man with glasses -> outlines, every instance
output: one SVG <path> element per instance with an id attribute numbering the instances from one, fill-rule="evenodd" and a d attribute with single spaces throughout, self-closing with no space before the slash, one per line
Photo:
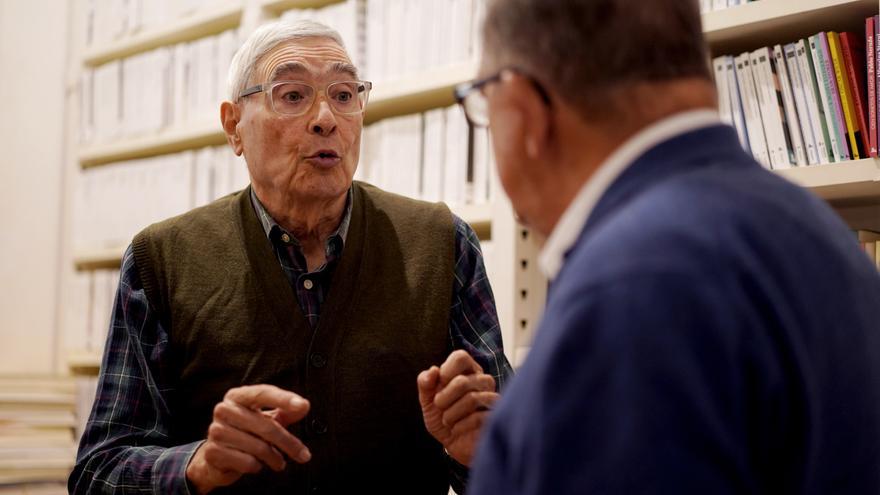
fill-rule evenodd
<path id="1" fill-rule="evenodd" d="M 362 124 L 372 83 L 360 80 L 336 32 L 317 23 L 269 24 L 255 31 L 236 54 L 230 70 L 231 100 L 221 104 L 221 122 L 233 151 L 246 159 L 252 186 L 207 206 L 147 228 L 136 236 L 124 257 L 120 283 L 96 398 L 69 484 L 72 493 L 124 492 L 181 493 L 394 493 L 447 494 L 450 484 L 461 493 L 482 423 L 511 369 L 503 354 L 492 295 L 474 231 L 442 205 L 405 199 L 352 180 L 358 162 Z"/>
<path id="2" fill-rule="evenodd" d="M 539 259 L 551 282 L 546 308 L 527 359 L 496 406 L 476 456 L 469 495 L 833 493 L 880 494 L 880 276 L 856 244 L 850 231 L 824 202 L 760 166 L 741 146 L 734 129 L 720 122 L 696 0 L 489 0 L 480 77 L 456 91 L 472 125 L 489 125 L 502 184 L 523 221 L 548 238 Z"/>

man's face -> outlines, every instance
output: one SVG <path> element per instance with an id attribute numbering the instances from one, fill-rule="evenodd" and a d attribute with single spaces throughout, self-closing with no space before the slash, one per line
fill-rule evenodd
<path id="1" fill-rule="evenodd" d="M 325 90 L 330 82 L 356 80 L 350 59 L 344 49 L 330 38 L 311 38 L 282 43 L 260 59 L 248 87 L 258 84 L 270 84 L 276 81 L 299 81 L 309 84 L 316 89 L 315 101 L 305 114 L 296 116 L 282 114 L 274 112 L 267 91 L 243 98 L 240 102 L 241 114 L 238 126 L 243 151 L 254 186 L 265 196 L 264 201 L 281 201 L 293 199 L 318 200 L 332 200 L 345 194 L 350 186 L 358 163 L 363 114 L 337 115 L 331 108 Z"/>

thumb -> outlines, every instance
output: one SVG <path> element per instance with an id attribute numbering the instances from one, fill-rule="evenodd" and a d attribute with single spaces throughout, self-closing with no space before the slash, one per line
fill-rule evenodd
<path id="1" fill-rule="evenodd" d="M 417 378 L 417 382 L 420 401 L 422 406 L 425 407 L 433 404 L 435 393 L 436 395 L 437 387 L 440 377 L 439 367 L 433 366 L 430 368 L 420 373 Z"/>

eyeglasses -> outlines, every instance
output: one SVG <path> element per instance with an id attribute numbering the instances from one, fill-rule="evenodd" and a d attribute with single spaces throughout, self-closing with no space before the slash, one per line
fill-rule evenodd
<path id="1" fill-rule="evenodd" d="M 314 86 L 300 81 L 277 81 L 272 83 L 260 84 L 246 89 L 238 97 L 243 98 L 261 92 L 268 94 L 271 107 L 276 113 L 293 116 L 303 115 L 309 111 L 314 103 L 319 92 Z M 340 115 L 355 115 L 363 112 L 367 104 L 369 93 L 372 88 L 372 82 L 352 80 L 354 81 L 338 81 L 329 83 L 322 92 L 325 96 L 333 112 Z"/>
<path id="2" fill-rule="evenodd" d="M 484 128 L 489 126 L 488 101 L 483 91 L 487 85 L 500 81 L 502 74 L 506 71 L 513 71 L 529 80 L 541 97 L 545 104 L 550 105 L 551 100 L 548 93 L 536 79 L 515 68 L 505 68 L 492 75 L 473 81 L 460 84 L 455 87 L 454 93 L 457 103 L 461 106 L 470 125 L 476 128 Z"/>

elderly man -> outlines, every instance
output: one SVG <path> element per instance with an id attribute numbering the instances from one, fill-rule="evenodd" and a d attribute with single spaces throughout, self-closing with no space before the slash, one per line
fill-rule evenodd
<path id="1" fill-rule="evenodd" d="M 720 123 L 695 0 L 492 0 L 489 7 L 480 80 L 458 89 L 472 123 L 490 125 L 501 180 L 521 218 L 548 237 L 539 261 L 552 281 L 548 300 L 530 355 L 496 407 L 477 454 L 468 493 L 477 495 L 825 493 L 880 494 L 880 278 L 835 213 L 821 200 L 764 169 L 740 147 L 735 130 Z"/>
<path id="2" fill-rule="evenodd" d="M 363 114 L 371 84 L 360 80 L 336 31 L 312 22 L 277 24 L 260 27 L 237 52 L 230 71 L 231 100 L 221 105 L 221 121 L 233 151 L 246 159 L 252 186 L 207 206 L 150 227 L 136 236 L 126 253 L 96 399 L 69 483 L 70 492 L 235 493 L 395 493 L 446 494 L 451 483 L 460 493 L 483 419 L 511 368 L 503 355 L 493 300 L 474 232 L 444 206 L 417 202 L 351 181 L 358 163 Z"/>

